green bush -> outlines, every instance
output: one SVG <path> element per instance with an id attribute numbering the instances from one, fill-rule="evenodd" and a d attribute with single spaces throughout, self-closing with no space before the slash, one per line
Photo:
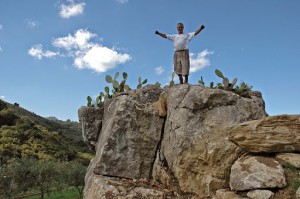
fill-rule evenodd
<path id="1" fill-rule="evenodd" d="M 64 178 L 69 186 L 73 186 L 77 189 L 80 196 L 81 198 L 82 196 L 84 184 L 84 179 L 86 171 L 86 167 L 83 165 L 77 162 L 67 162 L 69 163 L 64 163 L 63 170 L 64 171 L 63 174 Z"/>
<path id="2" fill-rule="evenodd" d="M 0 98 L 0 111 L 7 108 L 7 104 L 2 100 Z"/>
<path id="3" fill-rule="evenodd" d="M 16 122 L 18 118 L 11 109 L 2 109 L 0 112 L 0 127 L 4 125 L 6 125 L 10 126 L 15 125 Z"/>
<path id="4" fill-rule="evenodd" d="M 287 179 L 289 186 L 290 184 L 289 188 L 294 192 L 298 191 L 297 190 L 300 186 L 300 176 L 299 169 L 293 165 L 289 163 L 285 163 L 283 166 L 286 171 Z"/>

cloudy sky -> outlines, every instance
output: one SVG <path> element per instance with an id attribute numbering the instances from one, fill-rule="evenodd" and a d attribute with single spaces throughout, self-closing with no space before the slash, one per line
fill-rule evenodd
<path id="1" fill-rule="evenodd" d="M 294 0 L 250 0 L 213 0 L 209 1 L 199 0 L 166 0 L 162 1 L 122 0 L 91 1 L 85 0 L 28 0 L 24 1 L 12 0 L 0 0 L 0 98 L 11 103 L 17 102 L 23 107 L 42 116 L 54 116 L 63 120 L 69 119 L 77 121 L 77 111 L 80 106 L 86 105 L 86 96 L 95 97 L 108 85 L 105 81 L 105 74 L 113 75 L 117 72 L 128 72 L 128 85 L 135 89 L 139 76 L 151 83 L 159 82 L 164 85 L 169 83 L 172 72 L 173 47 L 171 42 L 154 34 L 155 30 L 168 34 L 176 34 L 176 23 L 184 22 L 186 32 L 193 32 L 203 24 L 207 28 L 191 40 L 190 47 L 191 68 L 190 83 L 195 85 L 202 76 L 207 85 L 212 81 L 216 83 L 221 81 L 214 73 L 214 69 L 219 69 L 230 79 L 237 77 L 239 82 L 243 81 L 253 86 L 254 90 L 261 91 L 265 100 L 267 112 L 271 115 L 300 113 L 300 93 L 299 89 L 300 59 L 300 0 Z"/>

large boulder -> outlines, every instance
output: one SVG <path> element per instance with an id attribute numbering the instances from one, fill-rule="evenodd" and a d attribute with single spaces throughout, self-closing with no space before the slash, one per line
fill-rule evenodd
<path id="1" fill-rule="evenodd" d="M 128 178 L 149 178 L 154 160 L 162 129 L 163 119 L 159 117 L 158 112 L 149 104 L 142 104 L 134 100 L 130 95 L 124 95 L 111 99 L 109 102 L 104 104 L 104 110 L 103 127 L 97 145 L 97 151 L 95 159 L 96 165 L 94 169 L 94 173 L 102 175 L 114 176 Z"/>
<path id="2" fill-rule="evenodd" d="M 124 93 L 120 93 L 105 102 L 101 108 L 81 108 L 79 113 L 86 116 L 79 120 L 83 122 L 90 122 L 94 124 L 83 125 L 84 128 L 94 125 L 100 129 L 92 133 L 84 133 L 84 135 L 96 135 L 91 139 L 86 139 L 95 146 L 96 153 L 95 157 L 91 162 L 85 177 L 85 185 L 84 194 L 86 199 L 95 198 L 170 198 L 203 198 L 212 197 L 218 189 L 229 188 L 229 179 L 231 166 L 234 162 L 244 151 L 231 142 L 227 140 L 228 132 L 241 122 L 263 118 L 267 116 L 263 100 L 260 92 L 250 92 L 249 97 L 242 97 L 229 91 L 189 85 L 178 85 L 171 87 L 167 86 L 163 89 L 153 85 L 148 85 L 143 88 Z M 152 178 L 157 188 L 137 183 L 128 189 L 128 181 L 137 182 L 144 180 L 150 182 Z M 87 117 L 89 111 L 93 112 L 100 111 L 93 116 Z"/>
<path id="3" fill-rule="evenodd" d="M 276 116 L 272 116 L 264 118 L 259 120 L 246 122 L 239 125 L 230 131 L 228 139 L 240 147 L 250 152 L 268 152 L 266 153 L 275 152 L 293 152 L 300 151 L 300 115 L 280 115 Z"/>
<path id="4" fill-rule="evenodd" d="M 246 156 L 240 158 L 232 165 L 230 177 L 230 186 L 232 190 L 242 191 L 243 190 L 257 189 L 274 188 L 281 188 L 286 186 L 286 180 L 283 167 L 273 158 L 269 157 L 259 156 Z"/>
<path id="5" fill-rule="evenodd" d="M 136 178 L 150 178 L 158 144 L 161 138 L 162 125 L 164 121 L 158 114 L 158 110 L 153 108 L 153 102 L 157 101 L 161 93 L 161 89 L 154 87 L 146 87 L 138 93 L 134 93 L 129 95 L 120 95 L 109 100 L 104 103 L 104 111 L 101 134 L 100 134 L 96 148 L 97 152 L 94 160 L 95 166 L 93 170 L 95 174 L 135 179 Z"/>
<path id="6" fill-rule="evenodd" d="M 264 102 L 259 92 L 254 92 L 250 93 L 250 98 L 245 98 L 228 91 L 197 86 L 183 85 L 178 85 L 173 87 L 164 89 L 162 96 L 166 98 L 167 104 L 167 116 L 164 129 L 162 143 L 154 168 L 153 177 L 167 186 L 178 186 L 182 191 L 195 193 L 202 197 L 208 197 L 214 194 L 216 190 L 228 187 L 228 179 L 231 166 L 242 152 L 242 150 L 227 140 L 227 132 L 241 122 L 263 118 L 267 116 L 265 109 Z"/>

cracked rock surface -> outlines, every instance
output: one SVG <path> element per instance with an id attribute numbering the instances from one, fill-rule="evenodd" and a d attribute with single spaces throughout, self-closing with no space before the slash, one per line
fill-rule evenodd
<path id="1" fill-rule="evenodd" d="M 241 153 L 242 149 L 227 140 L 228 131 L 243 122 L 263 118 L 267 116 L 263 99 L 259 92 L 250 92 L 250 98 L 242 97 L 231 92 L 192 85 L 177 85 L 162 89 L 153 85 L 149 85 L 141 89 L 135 90 L 125 94 L 120 94 L 105 102 L 103 108 L 102 124 L 95 147 L 96 155 L 89 167 L 85 179 L 86 184 L 84 191 L 85 198 L 101 199 L 104 193 L 114 193 L 114 198 L 134 198 L 139 193 L 141 198 L 146 197 L 146 192 L 151 195 L 146 198 L 174 198 L 178 197 L 193 198 L 199 198 L 210 197 L 219 189 L 229 188 L 229 178 L 231 166 Z M 155 192 L 151 191 L 153 187 L 144 184 L 137 184 L 134 190 L 139 190 L 133 194 L 120 188 L 114 183 L 110 183 L 112 177 L 115 181 L 144 179 L 150 182 L 152 180 L 161 187 Z M 164 99 L 162 104 L 157 105 L 157 101 Z M 105 188 L 105 192 L 98 191 Z"/>
<path id="2" fill-rule="evenodd" d="M 259 93 L 255 93 L 249 98 L 243 98 L 231 92 L 215 89 L 210 89 L 205 87 L 184 85 L 179 85 L 164 91 L 162 95 L 166 96 L 167 102 L 167 116 L 164 129 L 164 133 L 158 157 L 161 163 L 156 165 L 158 172 L 154 172 L 154 178 L 159 180 L 162 175 L 160 166 L 167 168 L 166 173 L 171 173 L 178 182 L 178 185 L 182 191 L 195 193 L 202 197 L 207 197 L 212 195 L 217 189 L 221 189 L 227 187 L 227 180 L 229 176 L 231 166 L 241 153 L 242 150 L 227 140 L 227 132 L 240 123 L 246 121 L 262 118 L 267 115 L 264 109 L 264 102 Z"/>

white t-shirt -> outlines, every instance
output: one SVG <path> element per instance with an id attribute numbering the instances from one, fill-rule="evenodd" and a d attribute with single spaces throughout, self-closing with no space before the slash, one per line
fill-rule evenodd
<path id="1" fill-rule="evenodd" d="M 189 48 L 189 42 L 195 35 L 195 33 L 193 32 L 191 33 L 176 34 L 172 35 L 167 35 L 167 39 L 171 40 L 174 44 L 174 51 L 183 50 L 188 50 Z"/>

